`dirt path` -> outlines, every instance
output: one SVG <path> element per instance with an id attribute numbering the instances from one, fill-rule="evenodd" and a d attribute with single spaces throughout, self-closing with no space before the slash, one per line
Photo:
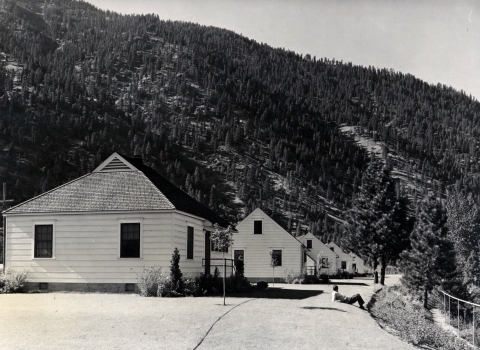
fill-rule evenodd
<path id="1" fill-rule="evenodd" d="M 272 298 L 254 300 L 241 306 L 230 312 L 217 322 L 198 349 L 327 349 L 331 350 L 358 349 L 413 350 L 415 348 L 381 329 L 367 311 L 362 310 L 355 306 L 331 302 L 331 286 L 285 285 L 276 285 L 279 289 L 288 290 L 296 289 L 301 290 L 320 291 L 319 295 L 303 298 L 300 294 L 297 299 L 282 299 L 279 291 L 279 299 Z M 338 281 L 339 290 L 342 294 L 349 295 L 360 293 L 367 301 L 373 293 L 373 286 L 370 279 L 348 281 L 342 280 Z M 399 279 L 393 276 L 386 280 L 386 285 L 396 283 Z"/>

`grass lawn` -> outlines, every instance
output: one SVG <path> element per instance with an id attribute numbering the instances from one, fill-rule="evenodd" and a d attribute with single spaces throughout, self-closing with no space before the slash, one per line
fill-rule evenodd
<path id="1" fill-rule="evenodd" d="M 0 294 L 0 349 L 193 349 L 205 337 L 198 349 L 339 349 L 385 349 L 412 350 L 412 347 L 382 330 L 367 312 L 353 306 L 331 302 L 331 286 L 319 285 L 292 285 L 276 284 L 274 288 L 269 288 L 265 292 L 227 298 L 227 306 L 222 306 L 222 297 L 180 298 L 145 298 L 130 294 L 41 293 L 35 294 Z M 340 291 L 348 295 L 357 292 L 367 296 L 373 286 L 363 283 L 340 285 Z M 229 310 L 228 314 L 216 321 Z"/>

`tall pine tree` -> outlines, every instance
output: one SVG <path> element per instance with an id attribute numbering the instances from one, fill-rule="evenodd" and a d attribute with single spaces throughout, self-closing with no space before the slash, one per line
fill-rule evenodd
<path id="1" fill-rule="evenodd" d="M 395 182 L 391 175 L 389 167 L 380 160 L 373 160 L 363 174 L 360 188 L 354 197 L 351 208 L 347 213 L 347 218 L 345 226 L 345 233 L 342 239 L 342 246 L 348 250 L 353 251 L 361 257 L 376 270 L 378 263 L 381 263 L 381 278 L 380 283 L 384 284 L 387 263 L 398 258 L 400 253 L 408 246 L 409 236 L 412 226 L 412 220 L 408 212 L 408 203 L 406 199 L 398 197 L 395 191 Z"/>
<path id="2" fill-rule="evenodd" d="M 423 299 L 424 307 L 427 307 L 428 297 L 428 293 L 438 286 L 444 285 L 454 277 L 456 269 L 455 264 L 455 252 L 453 243 L 448 236 L 447 219 L 446 211 L 440 201 L 432 196 L 424 199 L 418 203 L 417 214 L 417 219 L 411 235 L 410 244 L 412 246 L 401 254 L 401 265 L 404 271 L 404 274 L 401 280 L 403 284 L 411 289 L 423 292 Z"/>

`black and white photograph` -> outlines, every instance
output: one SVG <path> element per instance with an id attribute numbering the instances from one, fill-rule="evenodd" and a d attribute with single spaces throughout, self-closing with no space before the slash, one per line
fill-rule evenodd
<path id="1" fill-rule="evenodd" d="M 480 348 L 480 0 L 0 0 L 0 331 L 0 350 L 120 350 L 124 349 L 207 350 L 297 349 L 354 350 L 470 350 Z"/>

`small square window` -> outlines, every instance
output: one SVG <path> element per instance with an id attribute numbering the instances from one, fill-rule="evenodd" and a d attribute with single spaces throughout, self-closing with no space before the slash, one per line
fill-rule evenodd
<path id="1" fill-rule="evenodd" d="M 341 263 L 341 267 L 342 269 L 346 269 L 347 268 L 346 263 L 346 261 L 342 261 Z"/>
<path id="2" fill-rule="evenodd" d="M 40 290 L 48 290 L 48 283 L 39 283 L 38 288 Z"/>
<path id="3" fill-rule="evenodd" d="M 330 247 L 331 250 L 334 251 L 334 247 Z"/>
<path id="4" fill-rule="evenodd" d="M 128 292 L 134 292 L 135 290 L 135 284 L 133 283 L 129 283 L 125 284 L 125 291 Z"/>
<path id="5" fill-rule="evenodd" d="M 307 248 L 311 249 L 312 247 L 312 240 L 307 240 Z"/>
<path id="6" fill-rule="evenodd" d="M 262 234 L 262 220 L 255 220 L 254 223 L 254 234 Z"/>

